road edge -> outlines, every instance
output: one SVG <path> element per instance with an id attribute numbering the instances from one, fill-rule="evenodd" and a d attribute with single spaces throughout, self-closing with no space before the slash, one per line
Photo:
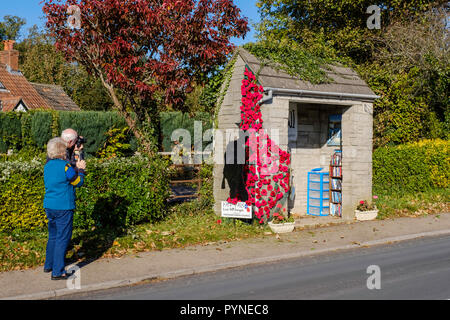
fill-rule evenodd
<path id="1" fill-rule="evenodd" d="M 450 235 L 450 229 L 427 232 L 391 237 L 348 245 L 334 247 L 312 251 L 301 251 L 287 254 L 251 259 L 246 259 L 223 263 L 192 268 L 182 269 L 175 271 L 151 274 L 135 278 L 109 281 L 95 284 L 84 285 L 82 289 L 68 289 L 68 288 L 3 298 L 0 298 L 0 300 L 36 300 L 53 298 L 72 294 L 83 293 L 120 287 L 134 285 L 147 281 L 176 278 L 182 276 L 186 276 L 211 272 L 240 267 L 291 259 L 320 254 L 341 250 L 345 250 L 386 244 L 410 240 L 427 237 L 434 237 L 446 235 Z"/>

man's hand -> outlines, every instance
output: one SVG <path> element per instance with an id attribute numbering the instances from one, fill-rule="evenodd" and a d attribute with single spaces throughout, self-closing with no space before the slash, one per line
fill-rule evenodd
<path id="1" fill-rule="evenodd" d="M 85 170 L 86 168 L 86 161 L 84 160 L 78 160 L 76 164 L 77 168 L 80 169 Z"/>

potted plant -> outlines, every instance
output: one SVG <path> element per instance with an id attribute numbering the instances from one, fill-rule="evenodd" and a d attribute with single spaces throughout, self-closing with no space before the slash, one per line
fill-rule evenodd
<path id="1" fill-rule="evenodd" d="M 272 219 L 268 224 L 271 229 L 274 233 L 285 233 L 292 232 L 294 229 L 295 225 L 295 221 L 293 217 L 285 217 L 283 214 L 279 213 L 275 213 L 272 215 Z"/>
<path id="2" fill-rule="evenodd" d="M 372 220 L 376 218 L 378 214 L 378 210 L 376 206 L 375 202 L 369 203 L 365 200 L 361 200 L 358 205 L 355 211 L 355 215 L 357 220 L 362 221 Z M 373 198 L 374 200 L 379 199 L 377 198 L 379 197 L 375 196 Z"/>

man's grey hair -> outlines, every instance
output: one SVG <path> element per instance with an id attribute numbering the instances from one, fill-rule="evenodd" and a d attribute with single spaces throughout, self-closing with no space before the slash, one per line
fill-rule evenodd
<path id="1" fill-rule="evenodd" d="M 51 159 L 63 159 L 66 155 L 66 142 L 61 138 L 57 137 L 50 140 L 47 145 L 47 156 Z"/>
<path id="2" fill-rule="evenodd" d="M 61 135 L 61 138 L 67 143 L 68 143 L 76 139 L 77 139 L 78 135 L 76 131 L 72 129 L 69 128 L 69 129 L 64 130 Z"/>

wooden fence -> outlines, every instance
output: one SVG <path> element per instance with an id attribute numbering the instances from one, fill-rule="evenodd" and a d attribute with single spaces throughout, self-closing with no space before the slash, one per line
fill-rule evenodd
<path id="1" fill-rule="evenodd" d="M 190 194 L 182 194 L 172 193 L 170 200 L 179 200 L 193 198 L 198 198 L 199 194 L 203 181 L 203 179 L 199 178 L 192 178 L 194 179 L 170 180 L 170 184 L 173 190 L 176 190 L 176 186 L 188 185 L 192 186 L 193 184 L 197 185 L 197 189 L 196 193 Z M 183 172 L 190 172 L 188 171 L 195 172 L 197 176 L 203 164 L 172 164 L 173 167 L 178 168 L 183 168 Z M 165 156 L 171 156 L 173 152 L 159 152 L 160 155 Z M 202 155 L 210 153 L 189 153 L 189 155 L 202 154 Z"/>

